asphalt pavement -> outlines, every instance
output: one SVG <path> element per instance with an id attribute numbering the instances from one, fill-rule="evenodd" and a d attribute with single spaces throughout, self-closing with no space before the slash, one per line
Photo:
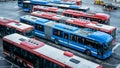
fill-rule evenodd
<path id="1" fill-rule="evenodd" d="M 90 9 L 90 12 L 103 12 L 109 14 L 111 17 L 110 25 L 113 26 L 117 27 L 117 33 L 116 31 L 117 35 L 117 43 L 120 43 L 120 38 L 119 40 L 120 36 L 120 9 L 113 11 L 115 10 L 108 12 L 110 11 L 104 11 L 102 6 L 96 5 L 93 4 L 93 0 L 83 0 L 84 5 L 83 3 L 82 5 L 90 7 L 91 11 Z M 66 49 L 72 51 L 74 53 L 79 55 L 79 56 L 89 60 L 100 64 L 103 65 L 103 68 L 120 68 L 120 67 L 117 66 L 120 66 L 120 45 L 118 45 L 114 48 L 113 53 L 113 54 L 110 58 L 103 61 L 95 58 L 93 57 L 86 56 L 85 54 L 79 53 L 73 50 L 71 50 L 67 48 L 63 47 L 63 49 Z M 23 12 L 22 9 L 17 6 L 17 2 L 15 1 L 9 1 L 5 2 L 0 2 L 0 16 L 5 17 L 11 18 L 14 19 L 19 20 L 19 19 L 21 16 L 29 14 L 30 13 Z M 3 56 L 2 46 L 1 39 L 0 40 L 0 68 L 18 68 L 18 66 L 12 63 L 12 62 L 5 58 L 4 54 Z M 40 40 L 48 44 L 54 45 L 56 45 L 52 43 L 45 40 L 39 39 Z"/>

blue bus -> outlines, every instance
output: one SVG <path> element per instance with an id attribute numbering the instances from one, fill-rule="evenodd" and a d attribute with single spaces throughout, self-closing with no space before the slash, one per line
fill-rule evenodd
<path id="1" fill-rule="evenodd" d="M 20 21 L 27 23 L 29 23 L 29 24 L 34 26 L 35 28 L 35 36 L 41 37 L 46 39 L 49 40 L 53 41 L 56 44 L 61 44 L 65 46 L 76 50 L 82 52 L 86 53 L 87 55 L 91 55 L 96 57 L 100 59 L 105 59 L 111 56 L 112 54 L 112 43 L 113 37 L 110 35 L 106 33 L 98 31 L 93 31 L 95 32 L 88 30 L 87 30 L 83 28 L 79 28 L 72 26 L 61 23 L 57 23 L 53 21 L 50 21 L 46 19 L 36 17 L 28 15 L 27 15 L 20 17 Z"/>
<path id="2" fill-rule="evenodd" d="M 57 3 L 53 3 L 46 1 L 40 1 L 36 0 L 33 0 L 29 1 L 23 1 L 23 8 L 22 6 L 24 12 L 24 8 L 26 10 L 27 8 L 28 12 L 31 11 L 34 5 L 39 5 L 52 7 L 56 7 L 64 9 L 69 9 L 81 11 L 86 12 L 90 10 L 90 8 L 88 7 L 75 5 L 62 4 L 61 2 L 61 4 Z"/>

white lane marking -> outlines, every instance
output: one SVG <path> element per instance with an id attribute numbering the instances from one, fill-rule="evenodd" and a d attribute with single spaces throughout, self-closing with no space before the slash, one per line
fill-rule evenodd
<path id="1" fill-rule="evenodd" d="M 20 8 L 17 6 L 13 7 L 16 8 Z"/>
<path id="2" fill-rule="evenodd" d="M 0 56 L 0 58 L 4 59 L 5 61 L 11 64 L 13 64 L 10 66 L 0 66 L 1 67 L 13 67 L 13 65 L 15 66 L 16 67 L 21 68 L 19 67 L 15 64 L 14 64 L 13 63 L 6 59 Z"/>
<path id="3" fill-rule="evenodd" d="M 113 47 L 112 52 L 113 53 L 114 53 L 116 48 L 119 46 L 120 46 L 120 43 L 118 43 Z"/>
<path id="4" fill-rule="evenodd" d="M 116 67 L 116 68 L 120 68 L 120 64 L 119 63 Z"/>
<path id="5" fill-rule="evenodd" d="M 18 10 L 17 12 L 22 12 L 24 10 L 20 9 L 22 10 Z"/>

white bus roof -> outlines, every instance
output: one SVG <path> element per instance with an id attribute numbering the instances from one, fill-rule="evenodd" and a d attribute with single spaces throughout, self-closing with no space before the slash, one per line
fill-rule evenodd
<path id="1" fill-rule="evenodd" d="M 11 23 L 6 24 L 8 25 L 15 28 L 22 30 L 24 30 L 33 26 L 27 24 L 21 23 L 15 23 L 13 22 Z"/>
<path id="2" fill-rule="evenodd" d="M 116 28 L 113 26 L 106 25 L 102 24 L 96 24 L 90 23 L 86 25 L 86 26 L 98 28 L 108 30 L 108 31 Z"/>

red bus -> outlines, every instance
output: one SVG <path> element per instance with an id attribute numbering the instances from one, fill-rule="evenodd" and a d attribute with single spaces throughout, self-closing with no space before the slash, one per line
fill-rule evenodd
<path id="1" fill-rule="evenodd" d="M 30 25 L 22 23 L 19 22 L 15 20 L 2 17 L 0 17 L 0 35 L 1 37 L 14 33 L 18 33 L 29 37 L 33 37 L 34 35 L 33 36 L 33 31 L 34 27 Z"/>
<path id="2" fill-rule="evenodd" d="M 116 43 L 116 27 L 108 25 L 100 24 L 96 22 L 94 22 L 87 20 L 81 19 L 71 18 L 60 15 L 58 15 L 54 13 L 45 12 L 35 11 L 36 12 L 32 12 L 31 15 L 44 18 L 51 20 L 53 20 L 60 23 L 66 23 L 66 24 L 78 27 L 82 28 L 80 27 L 85 28 L 90 28 L 88 29 L 95 31 L 93 30 L 97 30 L 100 31 L 105 32 L 113 36 L 114 40 L 113 41 L 113 45 L 117 44 Z"/>
<path id="3" fill-rule="evenodd" d="M 50 12 L 55 13 L 69 17 L 78 18 L 79 19 L 80 18 L 92 21 L 95 21 L 102 24 L 106 24 L 109 25 L 110 23 L 110 16 L 108 14 L 100 13 L 89 13 L 91 12 L 87 13 L 80 11 L 68 9 L 62 9 L 55 7 L 39 6 L 34 6 L 32 11 L 39 11 Z"/>
<path id="4" fill-rule="evenodd" d="M 45 44 L 44 43 L 34 39 L 29 38 L 19 34 L 15 33 L 14 34 L 8 35 L 3 38 L 3 46 L 4 54 L 9 57 L 16 62 L 16 63 L 21 65 L 21 67 L 28 68 L 102 68 L 102 66 L 96 63 L 94 63 L 92 62 L 77 56 L 70 52 L 61 50 L 49 45 Z"/>

